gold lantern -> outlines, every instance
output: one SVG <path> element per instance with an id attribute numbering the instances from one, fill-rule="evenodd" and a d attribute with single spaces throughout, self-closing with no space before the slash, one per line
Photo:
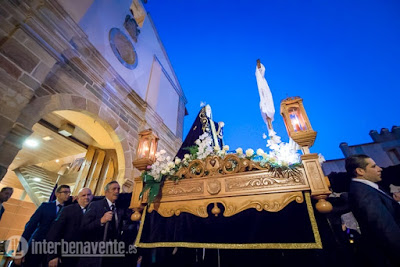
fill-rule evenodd
<path id="1" fill-rule="evenodd" d="M 148 166 L 153 164 L 155 160 L 155 155 L 159 138 L 153 133 L 151 129 L 148 129 L 143 131 L 139 133 L 139 142 L 136 155 L 136 159 L 133 162 L 133 166 L 142 171 L 146 169 L 147 167 Z"/>
<path id="2" fill-rule="evenodd" d="M 281 107 L 280 111 L 285 123 L 286 128 L 289 136 L 298 144 L 302 147 L 310 148 L 313 145 L 317 134 L 312 128 L 309 120 L 303 105 L 303 100 L 299 97 L 288 97 L 281 102 Z"/>
<path id="3" fill-rule="evenodd" d="M 321 166 L 318 159 L 318 154 L 314 153 L 310 153 L 309 149 L 314 143 L 317 133 L 312 129 L 311 124 L 305 111 L 302 98 L 298 97 L 288 97 L 281 102 L 281 114 L 284 119 L 285 125 L 289 136 L 298 144 L 302 147 L 303 154 L 301 157 L 305 172 L 310 185 L 311 193 L 312 197 L 318 200 L 316 207 L 319 212 L 324 213 L 329 213 L 332 209 L 332 205 L 326 200 L 329 194 L 331 193 L 329 189 L 329 182 L 328 178 L 324 176 Z"/>

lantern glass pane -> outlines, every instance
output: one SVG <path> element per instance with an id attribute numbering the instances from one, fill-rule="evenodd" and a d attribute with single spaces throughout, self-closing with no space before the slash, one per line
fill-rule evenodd
<path id="1" fill-rule="evenodd" d="M 303 131 L 307 130 L 307 126 L 306 125 L 303 117 L 298 107 L 291 107 L 288 109 L 289 113 L 289 117 L 291 121 L 293 128 L 295 132 Z"/>
<path id="2" fill-rule="evenodd" d="M 144 158 L 148 157 L 149 149 L 149 145 L 150 145 L 148 140 L 146 139 L 145 139 L 142 144 L 141 147 L 139 158 Z"/>
<path id="3" fill-rule="evenodd" d="M 149 158 L 153 160 L 154 160 L 155 156 L 155 141 L 154 138 L 151 142 L 151 144 L 149 154 Z"/>

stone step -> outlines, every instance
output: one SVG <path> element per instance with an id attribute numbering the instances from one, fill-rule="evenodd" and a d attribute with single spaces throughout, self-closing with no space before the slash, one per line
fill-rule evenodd
<path id="1" fill-rule="evenodd" d="M 26 177 L 26 181 L 30 184 L 35 184 L 42 185 L 40 184 L 47 186 L 54 186 L 53 180 L 52 182 L 51 180 L 41 177 L 35 177 L 33 178 L 31 177 L 27 178 Z M 39 178 L 40 178 L 40 181 L 35 181 L 34 178 Z"/>
<path id="2" fill-rule="evenodd" d="M 33 184 L 31 185 L 30 183 L 31 189 L 36 190 L 41 189 L 45 191 L 52 191 L 54 187 L 54 185 L 41 185 Z"/>

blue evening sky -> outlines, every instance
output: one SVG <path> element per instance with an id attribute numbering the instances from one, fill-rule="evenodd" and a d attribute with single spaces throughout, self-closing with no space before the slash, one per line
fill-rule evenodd
<path id="1" fill-rule="evenodd" d="M 299 96 L 303 98 L 304 105 L 314 130 L 318 132 L 316 141 L 310 152 L 322 153 L 327 160 L 343 157 L 338 145 L 343 141 L 351 145 L 371 142 L 368 131 L 399 125 L 400 71 L 400 0 L 322 0 L 290 0 L 149 0 L 145 7 L 152 17 L 188 101 L 187 108 L 190 114 L 185 117 L 184 134 L 185 137 L 199 110 L 201 101 L 211 105 L 215 121 L 225 121 L 224 140 L 231 148 L 265 148 L 266 142 L 261 136 L 268 131 L 259 112 L 259 98 L 255 75 L 256 59 L 260 58 L 266 69 L 266 77 L 273 95 L 276 110 L 274 128 L 284 141 L 289 141 L 280 112 L 280 101 L 288 96 Z"/>

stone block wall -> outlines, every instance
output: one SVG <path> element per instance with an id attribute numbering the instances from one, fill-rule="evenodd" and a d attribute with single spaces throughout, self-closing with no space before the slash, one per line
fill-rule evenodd
<path id="1" fill-rule="evenodd" d="M 181 145 L 181 131 L 185 109 L 185 102 L 180 103 L 178 116 L 179 134 L 175 135 L 165 125 L 160 117 L 120 76 L 89 41 L 86 35 L 57 2 L 52 0 L 42 1 L 15 1 L 7 0 L 1 2 L 0 9 L 0 126 L 0 179 L 3 177 L 8 167 L 22 146 L 23 141 L 32 133 L 32 126 L 40 120 L 44 115 L 57 110 L 72 110 L 81 112 L 106 124 L 119 151 L 119 158 L 124 162 L 119 162 L 119 182 L 132 181 L 134 176 L 138 175 L 138 171 L 133 168 L 131 163 L 135 155 L 138 139 L 138 132 L 151 127 L 160 139 L 160 149 L 165 149 L 172 157 Z"/>

